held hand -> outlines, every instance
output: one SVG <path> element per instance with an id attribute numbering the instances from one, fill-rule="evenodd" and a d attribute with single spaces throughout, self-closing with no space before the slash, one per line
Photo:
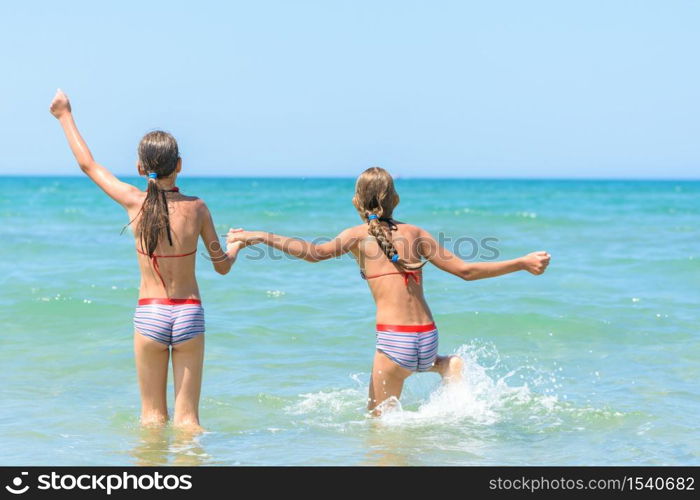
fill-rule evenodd
<path id="1" fill-rule="evenodd" d="M 58 89 L 51 103 L 50 107 L 50 111 L 52 115 L 58 119 L 67 114 L 71 113 L 71 107 L 70 102 L 66 94 L 62 90 Z"/>
<path id="2" fill-rule="evenodd" d="M 242 243 L 245 246 L 253 245 L 258 243 L 262 241 L 258 233 L 251 231 L 246 231 L 240 228 L 235 229 L 230 229 L 227 235 L 227 244 L 230 244 L 238 242 Z"/>
<path id="3" fill-rule="evenodd" d="M 229 253 L 231 252 L 235 252 L 236 253 L 246 246 L 245 245 L 244 243 L 239 241 L 229 242 L 227 241 L 226 251 Z"/>
<path id="4" fill-rule="evenodd" d="M 545 251 L 536 251 L 538 252 L 533 252 L 521 258 L 523 269 L 534 275 L 540 275 L 544 273 L 548 265 L 549 265 L 551 256 Z"/>

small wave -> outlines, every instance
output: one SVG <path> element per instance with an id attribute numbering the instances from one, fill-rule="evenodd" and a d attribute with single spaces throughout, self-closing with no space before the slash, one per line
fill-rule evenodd
<path id="1" fill-rule="evenodd" d="M 519 212 L 517 212 L 514 214 L 518 217 L 529 218 L 533 219 L 537 218 L 537 213 L 533 212 L 523 211 Z"/>
<path id="2" fill-rule="evenodd" d="M 362 398 L 366 398 L 366 388 L 359 389 L 361 388 L 352 388 L 301 394 L 299 401 L 285 408 L 286 413 L 293 415 L 301 415 L 312 416 L 317 420 L 326 422 L 336 420 L 336 417 L 344 414 L 351 413 L 357 414 L 358 407 L 363 407 L 364 402 Z M 355 381 L 360 381 L 356 377 Z"/>
<path id="3" fill-rule="evenodd" d="M 508 218 L 519 218 L 534 219 L 538 218 L 538 214 L 533 211 L 502 212 L 498 211 L 479 209 L 468 208 L 457 209 L 452 211 L 452 215 L 459 216 L 463 214 L 474 216 L 497 217 Z M 438 211 L 433 211 L 433 215 L 440 215 Z"/>

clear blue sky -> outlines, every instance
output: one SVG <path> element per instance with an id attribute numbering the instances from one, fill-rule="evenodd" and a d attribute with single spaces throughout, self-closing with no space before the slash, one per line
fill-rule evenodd
<path id="1" fill-rule="evenodd" d="M 55 88 L 62 87 L 72 99 L 77 122 L 98 160 L 120 174 L 134 174 L 135 151 L 140 135 L 156 127 L 171 131 L 179 141 L 188 175 L 228 175 L 353 176 L 375 163 L 405 176 L 500 177 L 567 177 L 700 178 L 700 2 L 692 0 L 470 1 L 189 1 L 91 2 L 5 2 L 0 9 L 0 128 L 0 174 L 78 174 L 58 126 L 46 110 Z"/>

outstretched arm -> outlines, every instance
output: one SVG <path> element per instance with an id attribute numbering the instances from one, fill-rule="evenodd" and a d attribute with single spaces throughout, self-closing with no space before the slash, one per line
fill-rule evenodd
<path id="1" fill-rule="evenodd" d="M 73 118 L 70 102 L 67 96 L 59 89 L 56 93 L 50 106 L 50 111 L 60 122 L 71 150 L 82 171 L 86 173 L 106 194 L 126 208 L 138 205 L 141 201 L 140 192 L 136 187 L 118 180 L 109 170 L 95 162 L 88 146 L 80 134 Z"/>
<path id="2" fill-rule="evenodd" d="M 312 263 L 340 256 L 352 250 L 357 244 L 359 240 L 354 234 L 353 229 L 351 228 L 343 231 L 332 240 L 321 244 L 315 244 L 301 239 L 288 237 L 272 233 L 260 231 L 245 231 L 241 229 L 231 229 L 228 234 L 228 243 L 239 242 L 248 245 L 262 243 L 282 251 L 290 255 Z"/>
<path id="3" fill-rule="evenodd" d="M 201 237 L 206 247 L 212 262 L 214 269 L 220 274 L 224 275 L 228 273 L 233 265 L 241 248 L 245 246 L 242 242 L 231 242 L 227 244 L 227 252 L 223 251 L 210 213 L 204 202 L 201 202 L 202 218 L 202 224 Z"/>
<path id="4" fill-rule="evenodd" d="M 543 274 L 550 262 L 550 255 L 544 251 L 533 252 L 525 256 L 510 260 L 494 262 L 466 262 L 443 247 L 426 231 L 422 231 L 419 243 L 419 250 L 420 254 L 440 269 L 469 281 L 495 277 L 514 272 L 524 270 L 534 275 L 539 275 Z"/>

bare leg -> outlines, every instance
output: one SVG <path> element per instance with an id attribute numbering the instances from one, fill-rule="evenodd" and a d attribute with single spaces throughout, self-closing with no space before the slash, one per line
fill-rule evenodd
<path id="1" fill-rule="evenodd" d="M 198 408 L 199 404 L 203 367 L 204 341 L 204 333 L 194 338 L 172 347 L 173 357 L 172 356 L 175 390 L 174 426 L 186 427 L 196 431 L 200 430 Z"/>
<path id="2" fill-rule="evenodd" d="M 372 413 L 373 416 L 379 416 L 382 412 L 376 407 L 391 397 L 399 398 L 402 390 L 405 379 L 413 373 L 409 370 L 398 365 L 384 354 L 377 350 L 375 354 L 369 390 L 368 408 Z"/>
<path id="3" fill-rule="evenodd" d="M 429 370 L 431 371 L 439 373 L 445 383 L 457 382 L 462 380 L 462 371 L 464 364 L 463 360 L 459 356 L 453 355 L 451 356 L 438 356 L 435 365 Z"/>
<path id="4" fill-rule="evenodd" d="M 135 331 L 134 338 L 134 345 L 136 365 L 141 395 L 141 425 L 162 425 L 168 421 L 166 394 L 169 354 L 169 349 L 167 345 L 155 341 Z"/>

